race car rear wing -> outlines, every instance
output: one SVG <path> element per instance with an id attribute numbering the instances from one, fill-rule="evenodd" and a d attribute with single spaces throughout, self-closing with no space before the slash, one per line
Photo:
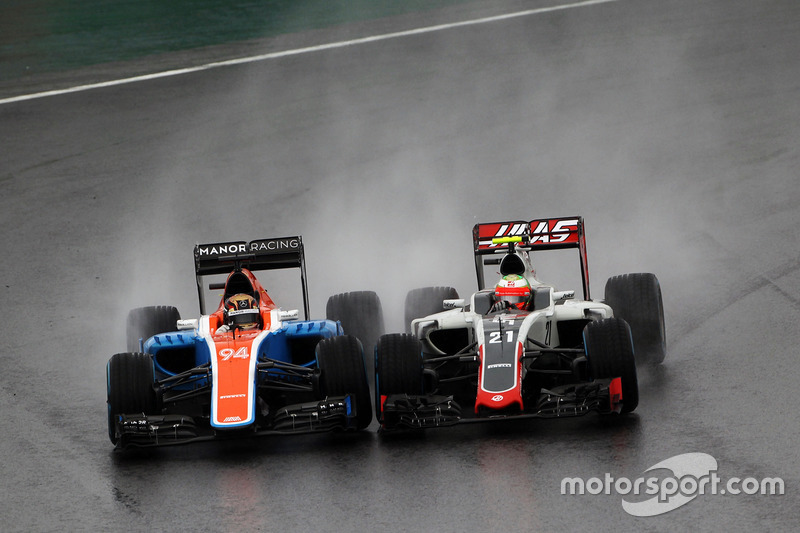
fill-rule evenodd
<path id="1" fill-rule="evenodd" d="M 590 300 L 589 278 L 583 218 L 575 216 L 532 220 L 528 222 L 524 221 L 513 221 L 476 224 L 473 228 L 473 244 L 477 277 L 479 289 L 484 289 L 485 285 L 483 265 L 490 262 L 483 259 L 485 255 L 512 253 L 516 250 L 531 251 L 578 248 L 580 257 L 584 299 Z"/>
<path id="2" fill-rule="evenodd" d="M 196 277 L 201 314 L 205 314 L 205 300 L 203 288 L 203 276 L 217 274 L 227 274 L 238 268 L 244 267 L 252 271 L 299 268 L 300 272 L 305 316 L 309 317 L 308 295 L 303 242 L 300 236 L 255 240 L 250 242 L 240 241 L 196 245 L 194 251 Z"/>

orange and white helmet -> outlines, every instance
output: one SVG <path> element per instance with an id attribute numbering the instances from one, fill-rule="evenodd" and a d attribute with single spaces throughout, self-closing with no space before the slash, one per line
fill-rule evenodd
<path id="1" fill-rule="evenodd" d="M 252 296 L 245 294 L 237 294 L 228 298 L 225 302 L 224 306 L 225 324 L 231 328 L 248 329 L 256 327 L 259 323 L 260 314 L 256 300 Z"/>
<path id="2" fill-rule="evenodd" d="M 498 283 L 495 288 L 496 301 L 506 301 L 513 307 L 517 309 L 526 310 L 531 299 L 532 293 L 529 282 L 522 276 L 515 274 L 510 274 L 503 277 Z"/>

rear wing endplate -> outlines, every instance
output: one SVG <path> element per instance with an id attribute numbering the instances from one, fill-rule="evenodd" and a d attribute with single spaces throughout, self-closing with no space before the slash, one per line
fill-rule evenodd
<path id="1" fill-rule="evenodd" d="M 195 268 L 201 315 L 205 313 L 205 304 L 202 282 L 203 276 L 218 274 L 227 274 L 238 268 L 244 267 L 252 271 L 299 268 L 300 270 L 305 316 L 309 317 L 309 310 L 303 242 L 300 236 L 254 240 L 249 242 L 238 241 L 219 243 L 197 244 L 194 249 Z"/>
<path id="2" fill-rule="evenodd" d="M 590 300 L 589 280 L 583 217 L 574 217 L 536 219 L 529 221 L 512 221 L 475 224 L 473 231 L 473 245 L 479 290 L 485 288 L 483 265 L 483 256 L 491 254 L 505 254 L 515 250 L 531 251 L 578 248 L 580 257 L 584 299 Z"/>

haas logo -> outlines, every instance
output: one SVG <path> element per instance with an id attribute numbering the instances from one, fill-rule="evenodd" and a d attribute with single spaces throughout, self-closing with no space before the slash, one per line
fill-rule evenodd
<path id="1" fill-rule="evenodd" d="M 503 400 L 504 399 L 503 395 L 496 395 L 492 397 L 491 400 L 495 402 L 499 402 Z"/>

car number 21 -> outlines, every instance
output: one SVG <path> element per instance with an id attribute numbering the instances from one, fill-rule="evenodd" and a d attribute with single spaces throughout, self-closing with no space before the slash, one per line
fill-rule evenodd
<path id="1" fill-rule="evenodd" d="M 502 332 L 498 331 L 493 331 L 489 333 L 489 343 L 500 343 L 504 342 L 503 335 L 502 337 Z M 514 332 L 509 330 L 510 331 L 506 331 L 506 335 L 505 342 L 513 342 L 514 338 Z"/>

